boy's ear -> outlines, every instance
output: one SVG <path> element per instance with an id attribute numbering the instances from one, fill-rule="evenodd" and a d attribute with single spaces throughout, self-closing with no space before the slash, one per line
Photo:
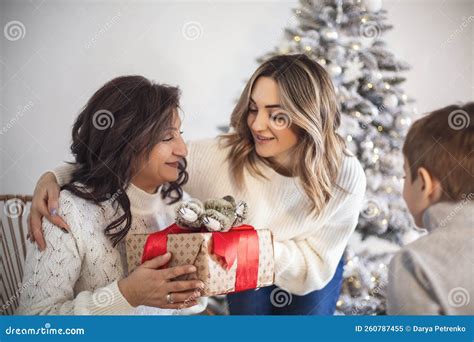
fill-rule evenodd
<path id="1" fill-rule="evenodd" d="M 420 167 L 417 172 L 418 179 L 420 177 L 422 189 L 421 190 L 426 196 L 433 200 L 437 200 L 441 194 L 441 189 L 440 182 L 432 176 L 430 172 L 424 167 Z"/>
<path id="2" fill-rule="evenodd" d="M 431 177 L 429 173 L 424 167 L 420 167 L 417 171 L 417 178 L 420 179 L 421 185 L 421 190 L 424 192 L 429 189 L 431 181 Z"/>

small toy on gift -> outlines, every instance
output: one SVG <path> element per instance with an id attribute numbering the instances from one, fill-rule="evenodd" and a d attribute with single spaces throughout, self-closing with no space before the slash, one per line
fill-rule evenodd
<path id="1" fill-rule="evenodd" d="M 222 198 L 208 199 L 203 203 L 196 199 L 181 202 L 176 209 L 176 223 L 181 227 L 196 231 L 200 230 L 204 226 L 208 231 L 215 232 L 227 232 L 233 227 L 240 224 L 246 219 L 248 208 L 247 203 L 243 201 L 236 202 L 232 196 L 226 196 Z"/>

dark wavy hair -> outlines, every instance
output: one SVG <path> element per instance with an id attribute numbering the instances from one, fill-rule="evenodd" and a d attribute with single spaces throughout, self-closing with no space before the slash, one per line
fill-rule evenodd
<path id="1" fill-rule="evenodd" d="M 155 145 L 164 138 L 165 130 L 171 126 L 179 108 L 180 90 L 176 87 L 154 83 L 141 76 L 122 76 L 109 81 L 95 93 L 78 116 L 73 126 L 71 151 L 75 158 L 75 169 L 70 182 L 62 187 L 80 198 L 92 201 L 96 204 L 111 200 L 113 204 L 118 203 L 117 211 L 120 207 L 124 213 L 105 228 L 105 233 L 111 240 L 114 247 L 124 238 L 130 229 L 132 221 L 129 199 L 126 190 L 137 170 L 140 158 L 147 158 Z M 176 182 L 164 184 L 160 195 L 171 204 L 181 200 L 183 193 L 181 186 L 187 182 L 186 161 L 184 158 L 179 168 L 179 176 Z"/>

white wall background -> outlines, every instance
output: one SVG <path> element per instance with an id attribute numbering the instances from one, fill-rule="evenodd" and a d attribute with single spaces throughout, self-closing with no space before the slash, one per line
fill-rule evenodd
<path id="1" fill-rule="evenodd" d="M 188 140 L 217 134 L 216 126 L 226 124 L 235 100 L 243 87 L 243 83 L 256 67 L 255 58 L 270 50 L 279 40 L 286 22 L 291 18 L 291 9 L 297 5 L 297 1 L 191 1 L 183 2 L 161 1 L 66 1 L 34 0 L 26 1 L 0 0 L 0 131 L 0 193 L 16 193 L 31 194 L 36 180 L 42 172 L 69 158 L 70 128 L 77 113 L 94 91 L 111 78 L 125 74 L 140 74 L 158 81 L 180 86 L 183 91 L 182 103 L 186 113 L 184 128 Z M 474 0 L 384 0 L 394 29 L 385 36 L 391 50 L 412 65 L 405 87 L 407 93 L 417 99 L 418 111 L 424 112 L 449 103 L 474 99 L 474 16 Z M 26 37 L 16 41 L 7 40 L 3 31 L 6 24 L 16 19 L 25 25 Z M 202 29 L 199 39 L 187 41 L 183 34 L 183 24 L 197 21 Z"/>

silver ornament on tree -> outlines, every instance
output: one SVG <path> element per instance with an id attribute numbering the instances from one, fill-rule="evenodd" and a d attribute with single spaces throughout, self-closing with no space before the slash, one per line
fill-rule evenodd
<path id="1" fill-rule="evenodd" d="M 328 27 L 321 30 L 321 37 L 324 41 L 329 42 L 333 42 L 337 40 L 339 36 L 337 30 L 331 27 Z"/>
<path id="2" fill-rule="evenodd" d="M 398 98 L 395 94 L 389 94 L 384 97 L 383 102 L 384 107 L 385 107 L 391 111 L 396 109 L 399 103 Z"/>
<path id="3" fill-rule="evenodd" d="M 328 66 L 327 65 L 327 69 L 332 78 L 338 77 L 342 72 L 342 67 L 336 64 L 332 63 Z"/>
<path id="4" fill-rule="evenodd" d="M 358 57 L 353 58 L 355 59 L 346 62 L 344 70 L 343 81 L 345 83 L 349 83 L 355 81 L 363 76 L 362 67 L 363 69 L 364 63 L 360 61 Z"/>
<path id="5" fill-rule="evenodd" d="M 383 6 L 382 0 L 363 0 L 363 4 L 366 9 L 371 12 L 379 12 L 382 8 L 382 4 Z"/>
<path id="6" fill-rule="evenodd" d="M 371 72 L 371 76 L 373 80 L 378 81 L 382 79 L 383 77 L 382 73 L 378 70 L 374 70 L 372 71 Z"/>

